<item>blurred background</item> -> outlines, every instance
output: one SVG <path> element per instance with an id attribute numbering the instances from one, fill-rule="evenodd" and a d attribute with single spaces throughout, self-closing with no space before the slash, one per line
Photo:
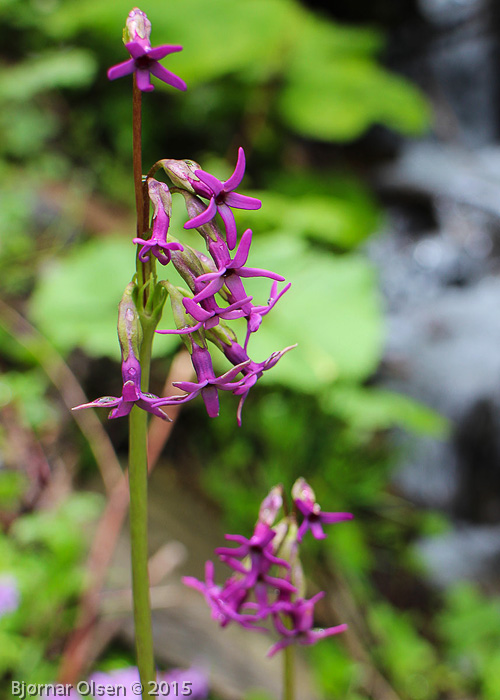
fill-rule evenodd
<path id="1" fill-rule="evenodd" d="M 185 49 L 164 63 L 188 83 L 188 93 L 178 94 L 160 83 L 144 99 L 144 169 L 160 158 L 193 158 L 223 180 L 233 171 L 238 145 L 246 148 L 247 174 L 241 191 L 262 198 L 261 212 L 237 212 L 237 225 L 255 230 L 250 263 L 281 272 L 293 284 L 250 343 L 256 361 L 289 344 L 300 343 L 251 391 L 238 429 L 235 396 L 221 396 L 221 417 L 210 421 L 199 400 L 183 407 L 170 430 L 152 423 L 151 551 L 156 657 L 161 668 L 197 666 L 210 672 L 212 700 L 268 700 L 279 696 L 279 663 L 264 659 L 268 640 L 244 631 L 218 628 L 201 598 L 179 584 L 181 574 L 199 575 L 226 531 L 250 535 L 262 499 L 276 482 L 288 489 L 299 475 L 310 481 L 324 510 L 350 510 L 356 520 L 330 528 L 328 540 L 309 543 L 304 556 L 311 594 L 321 589 L 328 593 L 318 607 L 318 627 L 348 622 L 349 632 L 301 653 L 300 698 L 307 700 L 500 700 L 500 391 L 500 150 L 499 7 L 491 0 L 326 1 L 260 0 L 185 0 L 181 3 L 150 0 L 142 8 L 152 21 L 152 44 L 181 43 Z M 117 395 L 121 385 L 116 325 L 116 306 L 133 272 L 134 198 L 131 171 L 131 80 L 106 81 L 106 68 L 127 58 L 120 34 L 131 5 L 123 0 L 4 0 L 0 8 L 2 30 L 0 88 L 0 525 L 0 698 L 10 698 L 10 680 L 74 682 L 92 672 L 134 664 L 125 499 L 119 480 L 127 449 L 127 421 L 107 421 L 104 413 L 70 413 L 70 407 L 101 395 Z M 167 379 L 188 379 L 189 368 L 177 342 L 164 336 L 157 339 L 151 389 L 160 395 Z M 254 288 L 266 303 L 268 286 Z M 178 211 L 173 226 L 182 227 L 184 213 Z"/>

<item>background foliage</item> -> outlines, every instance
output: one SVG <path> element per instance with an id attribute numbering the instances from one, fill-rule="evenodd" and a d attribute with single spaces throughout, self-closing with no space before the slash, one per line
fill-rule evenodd
<path id="1" fill-rule="evenodd" d="M 263 210 L 251 219 L 242 212 L 237 223 L 254 227 L 256 238 L 251 263 L 281 271 L 293 285 L 251 342 L 257 360 L 288 344 L 300 342 L 248 398 L 242 430 L 235 431 L 234 402 L 224 396 L 220 420 L 209 422 L 199 404 L 186 407 L 167 456 L 182 464 L 202 464 L 204 469 L 189 468 L 188 475 L 213 503 L 230 530 L 249 532 L 264 492 L 279 481 L 289 486 L 299 474 L 309 479 L 327 510 L 354 510 L 357 520 L 311 551 L 312 580 L 343 572 L 370 638 L 369 662 L 353 658 L 342 645 L 324 644 L 308 654 L 324 697 L 367 698 L 366 669 L 377 668 L 402 699 L 463 698 L 468 691 L 489 700 L 500 698 L 497 605 L 470 588 L 455 589 L 443 597 L 429 592 L 424 604 L 407 593 L 394 601 L 384 580 L 397 572 L 404 593 L 422 582 L 410 544 L 419 532 L 446 524 L 434 515 L 416 512 L 387 488 L 392 459 L 385 431 L 392 426 L 437 434 L 447 426 L 427 408 L 370 385 L 382 356 L 384 324 L 376 277 L 362 250 L 362 243 L 378 228 L 379 208 L 339 144 L 357 139 L 376 124 L 412 136 L 429 127 L 430 115 L 424 98 L 409 82 L 382 67 L 383 36 L 371 28 L 340 25 L 291 0 L 191 0 L 179 3 L 150 0 L 145 8 L 153 24 L 153 43 L 180 42 L 185 48 L 168 65 L 189 83 L 187 95 L 177 95 L 160 84 L 147 99 L 144 143 L 146 164 L 163 157 L 194 158 L 221 178 L 231 171 L 237 145 L 244 145 L 249 163 L 244 190 L 262 198 Z M 115 393 L 119 370 L 115 327 L 117 302 L 132 273 L 132 184 L 130 174 L 130 84 L 125 80 L 109 85 L 105 68 L 127 58 L 118 38 L 130 3 L 87 0 L 9 0 L 0 9 L 3 32 L 0 83 L 0 168 L 4 184 L 0 197 L 0 288 L 7 303 L 21 310 L 57 350 L 84 375 L 91 363 L 88 392 Z M 23 465 L 0 470 L 0 503 L 6 532 L 0 540 L 0 571 L 12 571 L 19 580 L 24 605 L 0 624 L 0 674 L 45 683 L 55 672 L 61 643 L 72 625 L 73 605 L 82 584 L 82 522 L 95 516 L 95 500 L 83 494 L 46 513 L 34 501 L 27 505 Z M 1 365 L 0 411 L 12 412 L 24 431 L 45 445 L 59 424 L 58 440 L 79 442 L 43 371 L 42 350 L 28 352 L 0 312 Z M 157 342 L 155 375 L 165 371 L 177 343 L 164 337 Z M 7 455 L 15 436 L 7 426 L 0 436 L 2 451 Z M 83 474 L 94 469 L 86 449 L 79 462 Z M 117 447 L 123 445 L 125 426 L 113 427 Z M 46 619 L 58 618 L 47 637 Z M 480 618 L 489 623 L 472 634 Z M 181 227 L 182 213 L 173 222 Z"/>

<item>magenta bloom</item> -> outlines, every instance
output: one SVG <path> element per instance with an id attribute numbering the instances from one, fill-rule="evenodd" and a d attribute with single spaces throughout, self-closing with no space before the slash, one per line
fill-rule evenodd
<path id="1" fill-rule="evenodd" d="M 211 358 L 209 350 L 193 343 L 192 362 L 199 382 L 173 382 L 174 386 L 186 392 L 186 396 L 174 396 L 156 400 L 155 406 L 182 404 L 201 394 L 209 416 L 216 417 L 219 413 L 219 405 L 218 390 L 233 391 L 240 383 L 233 380 L 241 372 L 247 362 L 238 365 L 219 377 L 215 377 Z"/>
<path id="2" fill-rule="evenodd" d="M 295 483 L 292 490 L 292 494 L 296 507 L 305 518 L 299 528 L 296 541 L 301 542 L 306 532 L 310 529 L 315 539 L 325 539 L 326 535 L 323 530 L 322 524 L 331 524 L 352 519 L 353 514 L 345 512 L 322 512 L 319 504 L 315 502 L 315 497 L 314 492 L 307 482 L 303 478 L 299 478 Z"/>
<path id="3" fill-rule="evenodd" d="M 203 274 L 196 279 L 196 286 L 200 288 L 200 283 L 207 282 L 193 298 L 193 302 L 198 302 L 215 294 L 226 284 L 235 301 L 247 297 L 240 278 L 265 277 L 278 281 L 285 281 L 283 276 L 265 269 L 245 267 L 249 254 L 252 238 L 252 231 L 248 228 L 243 234 L 237 252 L 232 260 L 228 254 L 226 259 L 217 271 Z"/>
<path id="4" fill-rule="evenodd" d="M 139 361 L 134 355 L 131 350 L 129 356 L 122 364 L 122 374 L 123 382 L 122 395 L 118 397 L 107 396 L 101 397 L 91 402 L 74 407 L 72 410 L 78 410 L 86 408 L 109 407 L 114 407 L 109 416 L 110 419 L 126 416 L 130 413 L 134 404 L 140 408 L 157 416 L 166 421 L 170 421 L 170 418 L 160 409 L 155 405 L 160 400 L 158 396 L 148 393 L 142 392 L 140 387 L 141 383 L 141 369 Z"/>
<path id="5" fill-rule="evenodd" d="M 240 185 L 243 178 L 245 169 L 245 155 L 241 146 L 238 151 L 238 159 L 234 172 L 227 181 L 223 182 L 203 170 L 196 170 L 195 174 L 204 185 L 208 186 L 212 193 L 207 209 L 183 225 L 185 229 L 197 228 L 207 223 L 214 218 L 218 211 L 225 224 L 227 244 L 231 251 L 236 246 L 237 238 L 236 222 L 230 207 L 248 210 L 258 210 L 261 206 L 261 201 L 255 198 L 239 194 L 233 191 Z M 202 196 L 206 196 L 204 191 L 197 191 Z M 192 184 L 196 192 L 196 183 Z"/>
<path id="6" fill-rule="evenodd" d="M 184 81 L 176 75 L 159 64 L 159 60 L 172 53 L 182 51 L 182 46 L 176 45 L 162 45 L 154 48 L 150 46 L 148 41 L 130 41 L 125 45 L 131 57 L 130 59 L 114 66 L 109 69 L 107 74 L 109 80 L 114 80 L 135 72 L 138 90 L 149 92 L 155 89 L 150 80 L 151 74 L 175 88 L 185 91 L 187 87 Z"/>
<path id="7" fill-rule="evenodd" d="M 280 608 L 280 612 L 286 616 L 291 623 L 288 627 L 282 621 L 279 613 L 273 614 L 273 619 L 276 630 L 282 635 L 282 639 L 272 646 L 267 655 L 269 658 L 273 655 L 291 644 L 297 643 L 303 645 L 311 645 L 326 637 L 332 636 L 345 631 L 348 626 L 344 624 L 325 629 L 312 629 L 314 621 L 314 606 L 317 601 L 324 596 L 324 592 L 321 592 L 309 600 L 299 598 L 292 602 L 285 603 L 281 603 Z"/>
<path id="8" fill-rule="evenodd" d="M 152 233 L 150 239 L 134 238 L 133 243 L 142 245 L 139 255 L 139 259 L 143 262 L 149 261 L 149 254 L 151 253 L 158 259 L 161 264 L 166 265 L 171 261 L 171 251 L 183 251 L 183 246 L 177 242 L 167 242 L 167 235 L 170 223 L 171 209 L 171 197 L 169 189 L 164 183 L 151 179 L 148 180 L 148 189 L 150 198 L 154 206 L 152 225 Z"/>

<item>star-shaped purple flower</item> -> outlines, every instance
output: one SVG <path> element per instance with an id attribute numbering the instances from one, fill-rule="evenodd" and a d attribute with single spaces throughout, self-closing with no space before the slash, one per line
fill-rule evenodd
<path id="1" fill-rule="evenodd" d="M 176 382 L 172 384 L 188 394 L 181 396 L 173 396 L 155 400 L 155 406 L 174 405 L 185 403 L 193 399 L 201 393 L 209 417 L 216 417 L 219 413 L 219 405 L 218 390 L 232 391 L 239 385 L 239 381 L 235 382 L 235 377 L 240 373 L 247 362 L 238 365 L 219 377 L 215 376 L 209 350 L 200 346 L 193 342 L 192 362 L 199 382 Z"/>
<path id="2" fill-rule="evenodd" d="M 287 626 L 282 622 L 280 614 L 276 613 L 272 616 L 276 630 L 282 635 L 282 639 L 272 646 L 266 656 L 271 657 L 279 651 L 292 644 L 297 643 L 303 645 L 311 645 L 326 637 L 332 636 L 345 631 L 348 626 L 344 624 L 325 629 L 312 629 L 314 621 L 314 606 L 317 601 L 324 596 L 324 592 L 320 592 L 315 596 L 308 600 L 300 598 L 288 603 L 281 604 L 280 612 L 288 618 L 291 624 Z"/>
<path id="3" fill-rule="evenodd" d="M 150 239 L 134 238 L 132 243 L 142 245 L 138 258 L 143 262 L 149 261 L 149 254 L 151 253 L 158 259 L 161 264 L 166 265 L 171 261 L 171 251 L 183 251 L 183 246 L 178 242 L 167 242 L 167 235 L 170 223 L 171 207 L 171 195 L 168 186 L 164 183 L 155 180 L 151 178 L 148 181 L 149 196 L 154 208 L 152 223 L 152 233 Z"/>
<path id="4" fill-rule="evenodd" d="M 132 408 L 135 404 L 140 408 L 161 418 L 166 421 L 170 421 L 170 417 L 155 405 L 160 400 L 158 396 L 148 393 L 142 392 L 140 387 L 141 381 L 141 367 L 138 359 L 130 352 L 128 358 L 122 364 L 122 374 L 123 382 L 122 395 L 118 397 L 107 396 L 101 397 L 91 402 L 74 407 L 72 410 L 78 410 L 87 408 L 108 407 L 114 407 L 109 416 L 110 419 L 126 416 L 131 412 Z"/>
<path id="5" fill-rule="evenodd" d="M 182 50 L 182 46 L 176 45 L 162 45 L 152 48 L 148 42 L 135 40 L 124 44 L 132 58 L 109 68 L 107 75 L 109 80 L 114 80 L 135 72 L 138 90 L 149 92 L 155 89 L 150 80 L 150 73 L 173 87 L 183 91 L 187 89 L 185 82 L 176 75 L 159 64 L 159 61 L 168 55 Z"/>
<path id="6" fill-rule="evenodd" d="M 239 147 L 237 163 L 233 173 L 227 181 L 223 182 L 203 170 L 196 170 L 195 174 L 204 185 L 208 186 L 212 193 L 208 206 L 205 211 L 193 218 L 184 225 L 185 229 L 197 228 L 207 223 L 214 218 L 218 211 L 225 225 L 227 245 L 232 250 L 236 246 L 237 238 L 236 222 L 230 207 L 248 210 L 258 210 L 261 206 L 261 201 L 255 198 L 239 194 L 233 191 L 241 184 L 245 170 L 245 157 L 243 148 Z M 198 191 L 198 195 L 205 196 L 204 191 Z M 196 192 L 196 183 L 192 183 Z"/>
<path id="7" fill-rule="evenodd" d="M 307 482 L 303 478 L 299 478 L 295 483 L 292 489 L 292 497 L 297 508 L 305 518 L 299 528 L 297 536 L 297 540 L 300 544 L 304 535 L 310 529 L 315 539 L 325 539 L 326 535 L 323 530 L 322 524 L 330 524 L 353 519 L 353 514 L 345 512 L 322 512 L 319 504 L 315 502 L 315 497 L 314 492 Z"/>

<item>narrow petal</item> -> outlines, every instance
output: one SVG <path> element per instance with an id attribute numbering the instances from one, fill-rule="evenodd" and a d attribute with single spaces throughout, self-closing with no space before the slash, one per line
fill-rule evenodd
<path id="1" fill-rule="evenodd" d="M 138 89 L 145 92 L 150 92 L 154 90 L 154 86 L 150 83 L 150 75 L 149 70 L 145 69 L 136 69 L 136 80 Z"/>
<path id="2" fill-rule="evenodd" d="M 268 270 L 256 268 L 244 267 L 238 270 L 238 275 L 245 278 L 252 277 L 265 277 L 279 281 L 283 281 L 286 279 L 277 273 Z"/>
<path id="3" fill-rule="evenodd" d="M 322 512 L 319 514 L 319 518 L 322 523 L 329 524 L 353 519 L 353 514 L 345 512 L 338 512 L 332 513 L 326 512 Z"/>
<path id="4" fill-rule="evenodd" d="M 230 177 L 224 184 L 224 190 L 227 192 L 236 189 L 241 182 L 243 178 L 246 164 L 244 151 L 241 146 L 238 150 L 238 156 L 236 165 L 233 173 Z"/>
<path id="5" fill-rule="evenodd" d="M 266 655 L 269 659 L 273 656 L 279 651 L 294 643 L 295 641 L 294 637 L 290 637 L 281 640 L 272 646 L 269 650 Z"/>
<path id="6" fill-rule="evenodd" d="M 199 292 L 193 297 L 193 302 L 197 303 L 212 296 L 216 293 L 223 287 L 225 282 L 224 278 L 220 277 L 215 279 L 210 282 Z"/>
<path id="7" fill-rule="evenodd" d="M 217 417 L 219 414 L 219 401 L 217 389 L 215 386 L 209 386 L 211 385 L 205 387 L 201 390 L 201 394 L 209 417 Z"/>
<path id="8" fill-rule="evenodd" d="M 158 417 L 167 422 L 171 422 L 170 417 L 159 408 L 156 405 L 156 403 L 152 404 L 150 400 L 147 401 L 141 398 L 137 403 L 140 408 Z"/>
<path id="9" fill-rule="evenodd" d="M 71 410 L 78 410 L 88 408 L 110 407 L 117 406 L 121 400 L 121 397 L 104 396 L 97 399 L 91 402 L 85 403 L 72 408 Z"/>
<path id="10" fill-rule="evenodd" d="M 166 69 L 161 65 L 156 62 L 150 66 L 149 70 L 153 75 L 169 85 L 182 91 L 187 91 L 187 85 L 182 79 L 172 72 Z"/>
<path id="11" fill-rule="evenodd" d="M 198 383 L 187 381 L 180 381 L 178 382 L 173 382 L 173 386 L 175 386 L 183 391 L 188 392 L 195 392 L 195 391 L 199 392 L 206 384 L 201 385 Z"/>
<path id="12" fill-rule="evenodd" d="M 225 225 L 226 231 L 226 240 L 228 248 L 232 251 L 235 247 L 237 242 L 237 230 L 235 221 L 234 216 L 230 208 L 225 204 L 219 204 L 218 211 Z"/>
<path id="13" fill-rule="evenodd" d="M 179 45 L 159 45 L 161 46 L 151 48 L 147 53 L 148 57 L 155 60 L 159 60 L 172 53 L 178 52 L 183 50 L 183 47 Z"/>
<path id="14" fill-rule="evenodd" d="M 119 405 L 111 411 L 108 417 L 110 419 L 114 419 L 120 417 L 124 417 L 130 413 L 134 405 L 134 401 L 121 401 Z"/>
<path id="15" fill-rule="evenodd" d="M 129 60 L 113 66 L 108 69 L 107 76 L 109 80 L 114 80 L 125 76 L 130 74 L 134 72 L 135 68 L 135 63 L 134 59 L 129 59 Z"/>
<path id="16" fill-rule="evenodd" d="M 176 329 L 156 330 L 157 333 L 162 334 L 186 334 L 193 333 L 201 328 L 203 323 L 201 321 L 194 326 L 180 329 Z"/>
<path id="17" fill-rule="evenodd" d="M 140 58 L 146 55 L 147 53 L 146 47 L 140 43 L 132 41 L 125 44 L 126 49 L 132 57 L 134 59 Z"/>
<path id="18" fill-rule="evenodd" d="M 252 240 L 252 229 L 247 229 L 242 235 L 238 248 L 237 252 L 232 260 L 228 265 L 229 268 L 234 269 L 238 269 L 244 266 L 247 261 L 249 253 Z"/>
<path id="19" fill-rule="evenodd" d="M 313 535 L 315 539 L 325 539 L 326 537 L 326 533 L 324 532 L 320 522 L 316 521 L 310 521 L 310 528 Z"/>
<path id="20" fill-rule="evenodd" d="M 217 212 L 217 206 L 214 198 L 211 198 L 209 203 L 206 209 L 201 213 L 184 224 L 184 228 L 187 229 L 197 228 L 207 223 L 212 219 L 213 219 Z"/>
<path id="21" fill-rule="evenodd" d="M 183 304 L 187 312 L 194 318 L 198 321 L 205 322 L 214 315 L 213 311 L 208 311 L 199 306 L 194 300 L 186 296 L 183 300 Z"/>
<path id="22" fill-rule="evenodd" d="M 225 195 L 224 200 L 226 204 L 232 207 L 240 209 L 249 210 L 257 210 L 261 208 L 262 204 L 260 200 L 256 198 L 232 192 Z"/>
<path id="23" fill-rule="evenodd" d="M 193 171 L 194 173 L 199 179 L 201 181 L 211 189 L 215 196 L 219 195 L 223 188 L 223 183 L 214 176 L 207 172 L 201 169 Z"/>

